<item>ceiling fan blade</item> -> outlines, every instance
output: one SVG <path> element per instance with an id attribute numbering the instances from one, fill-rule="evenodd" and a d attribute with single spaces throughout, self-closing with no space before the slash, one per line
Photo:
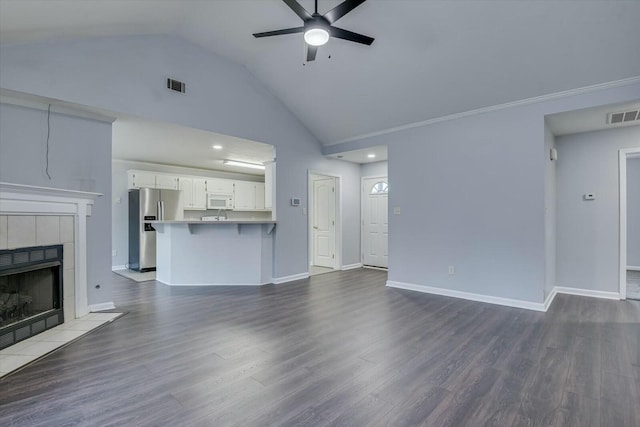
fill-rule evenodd
<path id="1" fill-rule="evenodd" d="M 301 19 L 306 21 L 307 20 L 312 18 L 312 15 L 305 9 L 295 0 L 283 0 L 283 2 L 289 6 Z"/>
<path id="2" fill-rule="evenodd" d="M 371 37 L 356 33 L 350 31 L 335 27 L 331 26 L 329 30 L 332 37 L 338 38 L 350 41 L 367 45 L 371 45 L 375 39 Z"/>
<path id="3" fill-rule="evenodd" d="M 346 0 L 322 16 L 326 19 L 332 24 L 355 8 L 367 0 Z"/>
<path id="4" fill-rule="evenodd" d="M 264 32 L 258 33 L 254 33 L 253 36 L 257 38 L 288 34 L 296 33 L 300 33 L 304 32 L 304 27 L 294 27 L 296 28 L 291 28 L 279 30 Z"/>
<path id="5" fill-rule="evenodd" d="M 307 45 L 307 57 L 306 61 L 308 62 L 316 60 L 315 59 L 318 48 L 319 47 L 315 46 Z"/>

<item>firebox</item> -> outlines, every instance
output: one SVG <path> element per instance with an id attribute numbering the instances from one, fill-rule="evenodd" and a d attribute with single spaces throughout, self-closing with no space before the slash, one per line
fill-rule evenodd
<path id="1" fill-rule="evenodd" d="M 0 349 L 7 347 L 60 324 L 64 322 L 63 310 L 62 277 L 63 245 L 53 245 L 6 250 L 0 250 Z"/>

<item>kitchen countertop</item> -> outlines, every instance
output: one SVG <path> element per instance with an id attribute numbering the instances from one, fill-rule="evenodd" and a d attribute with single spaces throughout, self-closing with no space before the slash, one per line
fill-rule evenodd
<path id="1" fill-rule="evenodd" d="M 190 220 L 167 220 L 165 221 L 150 221 L 150 223 L 155 224 L 214 224 L 216 225 L 225 224 L 276 224 L 276 221 L 268 220 L 228 220 L 212 221 Z"/>

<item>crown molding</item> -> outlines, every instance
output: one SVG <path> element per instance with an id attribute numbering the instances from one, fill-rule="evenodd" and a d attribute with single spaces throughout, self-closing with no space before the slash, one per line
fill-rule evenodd
<path id="1" fill-rule="evenodd" d="M 583 87 L 520 100 L 472 110 L 412 123 L 356 136 L 325 144 L 325 147 L 332 146 L 364 139 L 393 133 L 414 128 L 426 126 L 438 123 L 505 109 L 548 101 L 571 96 L 580 95 L 617 87 L 640 83 L 640 76 Z"/>

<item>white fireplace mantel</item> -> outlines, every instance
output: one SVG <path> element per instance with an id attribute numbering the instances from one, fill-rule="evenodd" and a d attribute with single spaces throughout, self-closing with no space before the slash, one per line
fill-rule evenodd
<path id="1" fill-rule="evenodd" d="M 75 317 L 81 317 L 89 313 L 87 286 L 87 223 L 86 218 L 91 215 L 91 210 L 95 199 L 103 195 L 102 193 L 87 192 L 0 182 L 0 215 L 71 215 L 75 217 L 74 225 L 75 229 L 74 237 L 75 255 Z"/>

